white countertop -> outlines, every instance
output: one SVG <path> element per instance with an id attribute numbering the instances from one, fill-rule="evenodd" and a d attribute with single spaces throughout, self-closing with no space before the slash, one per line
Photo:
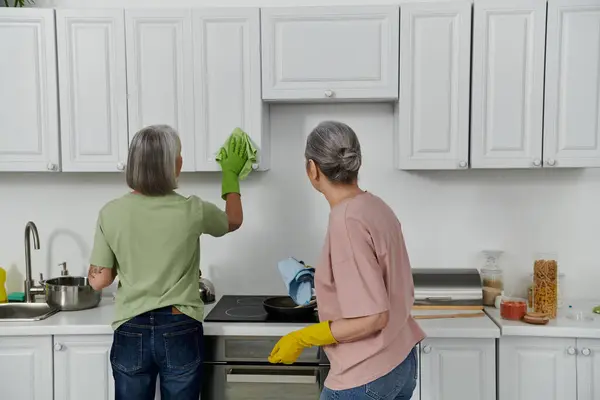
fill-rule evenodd
<path id="1" fill-rule="evenodd" d="M 514 321 L 502 319 L 500 315 L 500 310 L 493 308 L 486 308 L 486 312 L 491 319 L 500 327 L 502 336 L 526 336 L 549 337 L 580 338 L 600 338 L 600 315 L 592 313 L 592 308 L 597 305 L 600 305 L 600 301 L 578 301 L 571 303 L 567 302 L 559 311 L 556 319 L 551 321 L 546 325 L 541 326 L 528 324 L 520 321 Z M 592 321 L 580 320 L 574 320 L 567 317 L 570 313 L 577 313 L 582 312 L 584 317 L 594 318 Z M 567 307 L 572 304 L 572 308 Z"/>
<path id="2" fill-rule="evenodd" d="M 60 312 L 42 321 L 28 322 L 0 322 L 0 336 L 45 335 L 97 335 L 112 334 L 111 324 L 114 314 L 114 302 L 110 299 L 104 299 L 98 307 L 90 310 L 67 312 Z M 487 317 L 488 316 L 477 318 L 419 320 L 420 325 L 429 337 L 442 338 L 496 338 L 500 336 L 500 329 Z M 204 333 L 208 336 L 282 336 L 292 331 L 307 326 L 307 324 L 277 323 L 217 323 L 209 322 L 204 324 Z M 214 305 L 206 305 L 205 310 L 205 316 L 209 313 Z M 418 312 L 422 314 L 427 312 Z"/>

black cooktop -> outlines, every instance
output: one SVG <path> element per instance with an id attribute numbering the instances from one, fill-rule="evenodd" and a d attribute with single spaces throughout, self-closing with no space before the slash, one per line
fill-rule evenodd
<path id="1" fill-rule="evenodd" d="M 313 316 L 300 319 L 287 319 L 275 318 L 267 314 L 263 306 L 263 301 L 268 298 L 274 296 L 240 296 L 224 295 L 218 302 L 205 319 L 206 322 L 274 322 L 307 323 L 315 323 L 319 322 L 316 311 Z"/>

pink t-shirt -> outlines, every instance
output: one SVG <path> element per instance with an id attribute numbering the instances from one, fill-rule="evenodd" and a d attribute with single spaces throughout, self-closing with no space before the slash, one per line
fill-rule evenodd
<path id="1" fill-rule="evenodd" d="M 333 390 L 343 390 L 363 385 L 384 376 L 401 363 L 409 354 L 413 347 L 426 336 L 411 315 L 411 310 L 414 300 L 414 288 L 410 264 L 400 224 L 393 211 L 379 198 L 367 192 L 338 204 L 331 210 L 327 235 L 321 257 L 316 270 L 315 283 L 320 321 L 362 317 L 389 311 L 389 323 L 380 333 L 358 341 L 324 347 L 332 367 L 324 385 Z"/>

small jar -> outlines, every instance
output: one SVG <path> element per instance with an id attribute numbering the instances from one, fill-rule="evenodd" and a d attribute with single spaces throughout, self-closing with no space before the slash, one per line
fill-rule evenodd
<path id="1" fill-rule="evenodd" d="M 513 320 L 520 320 L 524 317 L 527 312 L 527 303 L 526 299 L 505 297 L 501 301 L 500 312 L 502 319 Z"/>

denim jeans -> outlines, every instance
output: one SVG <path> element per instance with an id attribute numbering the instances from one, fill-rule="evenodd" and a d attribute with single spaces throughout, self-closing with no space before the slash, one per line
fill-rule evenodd
<path id="1" fill-rule="evenodd" d="M 416 384 L 418 371 L 417 360 L 417 351 L 415 346 L 405 360 L 388 374 L 370 383 L 351 389 L 336 391 L 326 388 L 322 391 L 321 400 L 408 400 L 412 397 Z"/>
<path id="2" fill-rule="evenodd" d="M 115 400 L 154 400 L 157 374 L 160 378 L 161 400 L 199 400 L 202 378 L 203 330 L 201 323 L 169 307 L 165 307 L 142 314 L 121 325 L 114 333 L 114 338 L 110 356 L 115 384 Z"/>

